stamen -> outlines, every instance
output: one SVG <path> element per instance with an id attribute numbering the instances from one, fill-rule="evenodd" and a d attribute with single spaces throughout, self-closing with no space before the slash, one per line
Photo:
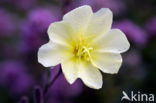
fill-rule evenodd
<path id="1" fill-rule="evenodd" d="M 79 60 L 83 59 L 89 61 L 91 58 L 90 51 L 94 49 L 92 48 L 88 48 L 84 46 L 82 47 L 78 47 L 77 50 L 78 48 L 76 55 L 79 59 Z"/>
<path id="2" fill-rule="evenodd" d="M 91 59 L 91 52 L 93 49 L 94 48 L 90 47 L 89 46 L 85 39 L 81 37 L 80 37 L 78 41 L 78 42 L 75 43 L 74 52 L 75 57 L 79 60 L 81 60 L 90 61 Z"/>

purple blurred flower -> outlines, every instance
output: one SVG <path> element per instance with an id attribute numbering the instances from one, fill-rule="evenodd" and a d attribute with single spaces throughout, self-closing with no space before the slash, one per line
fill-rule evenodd
<path id="1" fill-rule="evenodd" d="M 150 35 L 148 36 L 156 36 L 156 17 L 154 17 L 148 20 L 146 26 L 145 24 L 145 28 Z"/>
<path id="2" fill-rule="evenodd" d="M 27 73 L 25 66 L 18 62 L 14 61 L 9 61 L 2 63 L 0 66 L 1 66 L 0 73 L 0 83 L 1 85 L 6 87 L 10 89 L 9 90 L 12 92 L 10 93 L 16 94 L 20 94 L 26 92 L 33 84 L 33 80 L 31 76 Z"/>
<path id="3" fill-rule="evenodd" d="M 22 26 L 22 34 L 23 38 L 22 49 L 25 51 L 30 51 L 37 50 L 40 46 L 48 41 L 47 30 L 48 27 L 50 23 L 51 23 L 59 19 L 60 14 L 59 11 L 52 10 L 47 8 L 39 8 L 32 10 L 29 14 L 28 12 L 28 16 L 25 21 L 23 21 L 21 28 Z"/>
<path id="4" fill-rule="evenodd" d="M 10 14 L 10 13 L 3 9 L 0 9 L 0 36 L 8 36 L 13 35 L 15 30 L 15 26 L 16 24 L 14 22 L 13 17 L 14 19 L 13 15 Z"/>
<path id="5" fill-rule="evenodd" d="M 145 31 L 140 27 L 131 21 L 129 20 L 124 20 L 116 22 L 115 22 L 113 26 L 113 28 L 119 28 L 120 29 L 127 35 L 128 39 L 129 39 L 133 42 L 131 43 L 136 43 L 136 45 L 145 45 L 147 41 L 147 35 Z"/>

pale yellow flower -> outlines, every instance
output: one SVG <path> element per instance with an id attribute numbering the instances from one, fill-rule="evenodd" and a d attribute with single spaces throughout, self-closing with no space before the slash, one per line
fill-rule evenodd
<path id="1" fill-rule="evenodd" d="M 70 84 L 74 83 L 74 81 L 78 78 L 82 79 L 82 80 L 86 86 L 96 89 L 98 89 L 102 87 L 103 80 L 102 82 L 102 76 L 99 70 L 100 70 L 105 73 L 109 73 L 111 74 L 118 73 L 120 67 L 122 62 L 122 58 L 120 54 L 121 53 L 127 51 L 130 45 L 126 37 L 123 32 L 118 29 L 111 29 L 112 21 L 112 14 L 111 10 L 107 8 L 103 8 L 98 11 L 94 14 L 90 6 L 85 5 L 77 8 L 64 15 L 63 19 L 62 21 L 53 23 L 49 26 L 48 33 L 50 39 L 49 43 L 48 43 L 44 45 L 39 49 L 38 56 L 38 61 L 43 65 L 46 67 L 54 66 L 58 64 L 61 64 L 63 73 L 64 73 L 65 77 Z"/>

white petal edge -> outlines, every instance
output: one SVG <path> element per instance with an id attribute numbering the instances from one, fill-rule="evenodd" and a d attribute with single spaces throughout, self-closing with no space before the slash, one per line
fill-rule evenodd
<path id="1" fill-rule="evenodd" d="M 93 64 L 88 63 L 90 64 L 84 64 L 80 65 L 79 70 L 79 78 L 82 79 L 82 80 L 86 86 L 87 86 L 94 89 L 98 89 L 102 88 L 103 80 L 102 79 L 102 75 L 100 71 L 95 67 L 91 65 Z"/>
<path id="2" fill-rule="evenodd" d="M 60 52 L 59 46 L 51 42 L 46 43 L 48 44 L 43 45 L 39 48 L 38 55 L 38 62 L 42 64 L 43 66 L 47 67 L 54 66 L 60 63 L 61 61 L 60 54 L 59 50 Z"/>
<path id="3" fill-rule="evenodd" d="M 93 61 L 92 61 L 95 66 L 105 73 L 115 74 L 118 73 L 119 70 L 121 66 L 122 62 L 122 58 L 120 54 L 110 53 L 95 53 L 95 57 L 93 59 Z"/>
<path id="4" fill-rule="evenodd" d="M 117 29 L 113 29 L 111 30 L 107 33 L 102 35 L 102 37 L 100 37 L 93 42 L 97 44 L 96 45 L 100 46 L 99 47 L 97 51 L 100 52 L 107 52 L 118 53 L 122 53 L 128 50 L 130 46 L 130 45 L 126 36 L 125 35 L 121 30 Z"/>
<path id="5" fill-rule="evenodd" d="M 85 34 L 92 35 L 98 35 L 96 36 L 101 35 L 107 32 L 111 29 L 112 24 L 113 14 L 111 10 L 107 8 L 103 8 L 99 10 L 95 13 L 93 15 L 91 19 L 87 29 L 87 33 Z"/>
<path id="6" fill-rule="evenodd" d="M 89 22 L 93 14 L 92 9 L 90 6 L 86 5 L 82 6 L 81 6 L 75 9 L 64 15 L 63 20 L 63 21 L 67 21 L 71 26 L 76 33 L 79 32 L 81 33 L 85 31 L 87 26 L 88 26 L 88 22 Z"/>

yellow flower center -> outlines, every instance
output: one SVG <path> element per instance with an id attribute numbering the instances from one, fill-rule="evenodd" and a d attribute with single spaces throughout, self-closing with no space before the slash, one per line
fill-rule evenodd
<path id="1" fill-rule="evenodd" d="M 74 46 L 73 51 L 76 61 L 77 60 L 90 61 L 91 59 L 91 53 L 93 49 L 94 48 L 90 47 L 88 41 L 87 43 L 88 39 L 87 41 L 86 39 L 81 37 L 77 42 L 74 42 L 76 43 L 72 46 Z"/>

